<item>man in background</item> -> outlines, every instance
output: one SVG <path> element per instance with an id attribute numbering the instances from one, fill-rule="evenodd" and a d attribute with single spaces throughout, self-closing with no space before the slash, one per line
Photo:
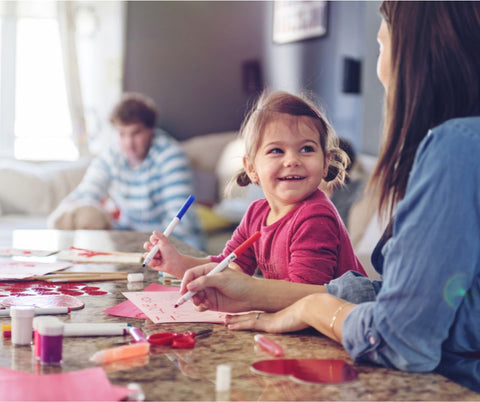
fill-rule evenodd
<path id="1" fill-rule="evenodd" d="M 189 161 L 178 142 L 161 129 L 156 128 L 157 118 L 157 110 L 154 101 L 145 95 L 137 93 L 125 93 L 112 111 L 110 120 L 117 133 L 117 141 L 93 160 L 79 186 L 65 198 L 49 218 L 49 226 L 58 229 L 123 229 L 150 232 L 154 230 L 162 231 L 176 214 L 193 190 L 192 174 Z M 189 245 L 204 250 L 204 240 L 200 224 L 195 212 L 195 208 L 191 207 L 175 230 L 174 235 Z"/>

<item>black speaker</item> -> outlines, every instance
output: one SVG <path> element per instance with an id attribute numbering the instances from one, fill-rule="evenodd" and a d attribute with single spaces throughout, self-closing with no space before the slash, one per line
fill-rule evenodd
<path id="1" fill-rule="evenodd" d="M 246 93 L 250 94 L 255 93 L 263 89 L 263 83 L 261 67 L 259 60 L 249 60 L 242 63 L 242 78 L 243 88 Z"/>
<path id="2" fill-rule="evenodd" d="M 350 94 L 359 94 L 361 91 L 360 83 L 361 81 L 361 62 L 352 58 L 347 57 L 343 59 L 343 77 L 342 92 Z"/>

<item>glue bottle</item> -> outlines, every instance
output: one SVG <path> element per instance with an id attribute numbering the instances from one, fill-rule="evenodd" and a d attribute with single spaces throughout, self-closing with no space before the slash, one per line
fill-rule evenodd
<path id="1" fill-rule="evenodd" d="M 12 324 L 11 333 L 11 340 L 12 344 L 17 345 L 30 345 L 32 340 L 32 327 L 34 315 L 34 306 L 11 306 L 10 308 L 11 326 Z"/>
<path id="2" fill-rule="evenodd" d="M 39 320 L 36 324 L 38 334 L 40 361 L 43 364 L 61 364 L 62 360 L 63 333 L 64 329 L 64 325 L 62 321 L 55 317 L 41 317 L 45 320 Z"/>

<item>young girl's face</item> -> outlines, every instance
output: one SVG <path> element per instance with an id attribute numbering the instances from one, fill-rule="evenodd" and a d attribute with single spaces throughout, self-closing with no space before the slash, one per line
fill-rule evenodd
<path id="1" fill-rule="evenodd" d="M 279 211 L 286 207 L 292 207 L 309 196 L 315 191 L 327 173 L 327 162 L 320 144 L 320 136 L 310 117 L 300 117 L 285 115 L 281 115 L 281 117 L 268 123 L 262 135 L 258 150 L 253 159 L 244 157 L 244 167 L 252 182 L 260 184 L 273 211 Z"/>

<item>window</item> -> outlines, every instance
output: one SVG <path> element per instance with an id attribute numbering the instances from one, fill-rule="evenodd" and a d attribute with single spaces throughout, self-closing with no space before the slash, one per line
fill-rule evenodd
<path id="1" fill-rule="evenodd" d="M 78 151 L 72 139 L 72 123 L 66 95 L 65 76 L 63 68 L 58 23 L 55 19 L 44 19 L 22 18 L 17 23 L 16 65 L 14 130 L 15 134 L 14 156 L 18 159 L 26 159 L 35 160 L 44 159 L 49 160 L 58 159 L 73 160 L 78 158 Z"/>
<path id="2" fill-rule="evenodd" d="M 1 56 L 3 70 L 1 76 L 2 98 L 0 120 L 1 118 L 2 155 L 18 159 L 35 160 L 74 160 L 78 158 L 78 151 L 72 138 L 72 123 L 68 106 L 62 58 L 58 20 L 53 16 L 31 17 L 28 12 L 25 16 L 18 16 L 16 10 L 2 19 Z"/>
<path id="3" fill-rule="evenodd" d="M 0 157 L 30 160 L 72 160 L 97 152 L 112 134 L 108 119 L 111 108 L 118 100 L 122 91 L 124 38 L 125 34 L 126 6 L 124 1 L 86 1 L 82 0 L 62 1 L 0 1 Z"/>

